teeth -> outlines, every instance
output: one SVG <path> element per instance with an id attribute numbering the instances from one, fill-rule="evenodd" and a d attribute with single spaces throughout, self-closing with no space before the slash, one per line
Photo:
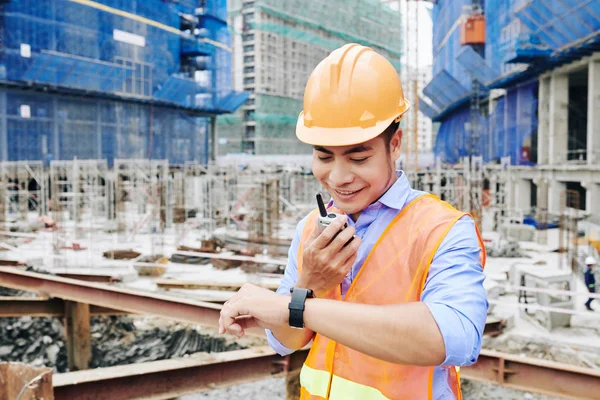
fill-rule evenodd
<path id="1" fill-rule="evenodd" d="M 343 191 L 337 190 L 337 192 L 343 195 L 350 195 L 355 193 L 358 191 Z"/>

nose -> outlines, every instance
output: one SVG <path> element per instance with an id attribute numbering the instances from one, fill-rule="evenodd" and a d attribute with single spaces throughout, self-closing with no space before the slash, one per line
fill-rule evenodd
<path id="1" fill-rule="evenodd" d="M 345 167 L 342 163 L 334 163 L 329 175 L 329 182 L 331 186 L 337 187 L 341 187 L 347 184 L 352 183 L 353 179 L 353 175 L 349 169 Z"/>

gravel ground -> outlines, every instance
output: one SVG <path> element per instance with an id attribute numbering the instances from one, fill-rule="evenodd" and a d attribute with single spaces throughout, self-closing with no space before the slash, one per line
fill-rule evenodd
<path id="1" fill-rule="evenodd" d="M 500 386 L 487 383 L 463 380 L 462 382 L 463 396 L 463 400 L 561 400 L 561 399 L 534 394 L 527 392 L 506 388 Z"/>
<path id="2" fill-rule="evenodd" d="M 178 398 L 181 400 L 226 400 L 230 399 L 241 400 L 252 400 L 256 399 L 265 400 L 285 400 L 286 389 L 285 378 L 271 378 L 263 380 L 234 386 L 186 396 Z"/>
<path id="3" fill-rule="evenodd" d="M 182 397 L 178 400 L 220 400 L 235 399 L 252 400 L 256 399 L 265 400 L 285 400 L 285 378 L 271 378 L 265 380 L 243 384 Z M 548 397 L 502 387 L 486 383 L 463 380 L 462 384 L 464 400 L 560 400 L 562 399 Z"/>

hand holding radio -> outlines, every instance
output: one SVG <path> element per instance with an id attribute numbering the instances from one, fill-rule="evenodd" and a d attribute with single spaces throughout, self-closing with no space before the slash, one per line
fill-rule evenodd
<path id="1" fill-rule="evenodd" d="M 355 228 L 347 224 L 347 216 L 328 212 L 323 204 L 322 197 L 318 193 L 317 200 L 319 208 L 319 214 L 317 222 L 317 227 L 307 241 L 304 247 L 302 257 L 302 267 L 298 282 L 296 286 L 299 287 L 312 289 L 317 297 L 321 297 L 325 295 L 335 287 L 340 284 L 352 267 L 357 257 L 357 251 L 362 240 L 355 236 Z"/>

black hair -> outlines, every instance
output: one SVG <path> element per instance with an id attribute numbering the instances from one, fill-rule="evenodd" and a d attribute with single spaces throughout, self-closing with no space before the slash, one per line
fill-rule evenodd
<path id="1" fill-rule="evenodd" d="M 384 140 L 386 147 L 387 152 L 389 153 L 391 140 L 396 132 L 398 131 L 400 123 L 399 121 L 397 122 L 393 121 L 381 134 L 381 135 Z"/>

